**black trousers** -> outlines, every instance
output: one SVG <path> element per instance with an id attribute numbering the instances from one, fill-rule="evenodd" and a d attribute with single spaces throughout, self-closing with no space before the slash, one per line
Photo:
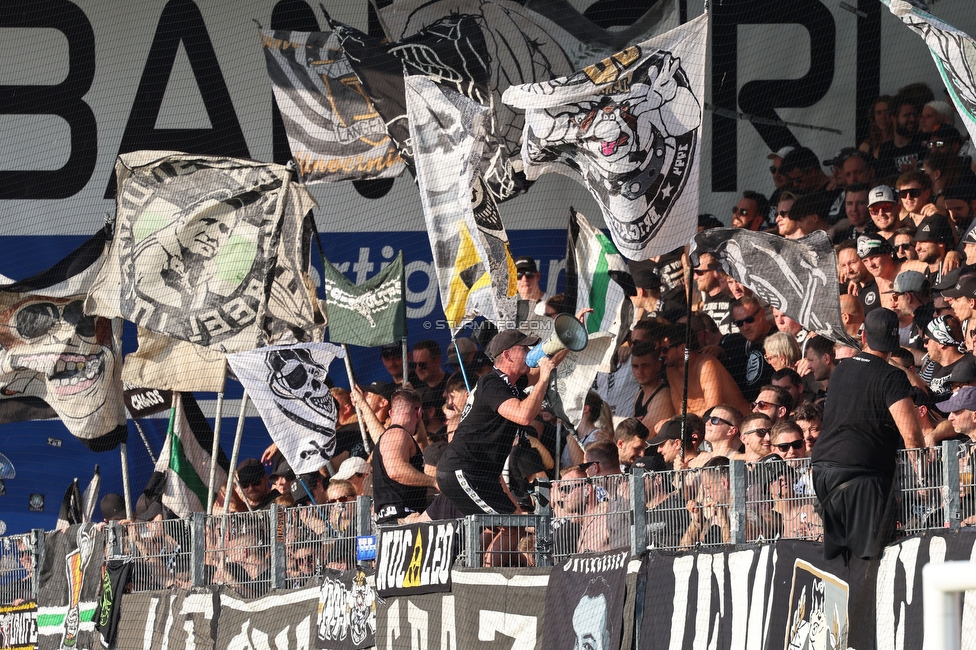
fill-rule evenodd
<path id="1" fill-rule="evenodd" d="M 895 519 L 892 498 L 893 477 L 861 468 L 830 463 L 813 464 L 812 474 L 814 487 L 820 506 L 820 512 L 824 527 L 824 558 L 829 560 L 842 555 L 847 559 L 852 556 L 867 559 L 879 557 L 884 547 L 893 537 Z"/>

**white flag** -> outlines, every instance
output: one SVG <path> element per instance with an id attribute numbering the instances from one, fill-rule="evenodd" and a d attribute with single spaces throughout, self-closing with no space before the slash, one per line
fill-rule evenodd
<path id="1" fill-rule="evenodd" d="M 703 15 L 660 36 L 617 53 L 568 77 L 511 87 L 503 95 L 504 102 L 526 110 L 522 155 L 527 178 L 533 180 L 548 172 L 562 173 L 582 182 L 597 200 L 618 250 L 632 260 L 647 260 L 686 244 L 696 232 L 699 201 L 700 134 L 704 91 L 707 13 Z"/>

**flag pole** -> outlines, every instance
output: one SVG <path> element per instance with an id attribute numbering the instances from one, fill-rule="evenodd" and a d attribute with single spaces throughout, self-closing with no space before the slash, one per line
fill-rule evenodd
<path id="1" fill-rule="evenodd" d="M 156 463 L 157 459 L 154 454 L 144 431 L 135 415 L 130 410 L 129 413 L 134 424 L 146 448 L 148 454 L 154 465 Z"/>
<path id="2" fill-rule="evenodd" d="M 226 516 L 229 512 L 232 491 L 236 480 L 236 468 L 239 455 L 248 401 L 248 397 L 246 389 L 242 395 L 238 421 L 228 475 L 224 500 L 223 514 Z M 245 497 L 244 501 L 250 512 L 251 508 Z"/>
<path id="3" fill-rule="evenodd" d="M 556 424 L 555 455 L 554 463 L 555 461 L 555 480 L 560 480 L 560 474 L 561 449 L 562 427 L 562 420 L 557 419 Z"/>
<path id="4" fill-rule="evenodd" d="M 224 391 L 217 392 L 217 399 L 215 419 L 213 434 L 213 442 L 211 456 L 211 463 L 208 487 L 208 500 L 206 508 L 206 513 L 211 513 L 215 496 L 217 472 L 218 462 L 217 462 L 220 449 L 219 445 L 224 397 Z"/>
<path id="5" fill-rule="evenodd" d="M 127 444 L 123 441 L 120 445 L 120 454 L 122 474 L 123 484 L 123 491 L 125 503 L 126 517 L 130 522 L 134 519 L 133 515 L 128 462 L 127 455 Z"/>
<path id="6" fill-rule="evenodd" d="M 409 383 L 409 365 L 407 343 L 407 338 L 405 335 L 401 340 L 401 349 L 403 373 L 402 384 L 403 388 L 412 387 Z"/>
<path id="7" fill-rule="evenodd" d="M 456 336 L 452 335 L 452 339 L 458 359 L 458 364 L 461 370 L 462 376 L 464 380 L 466 388 L 469 393 L 471 392 L 471 388 L 463 359 L 459 347 L 457 343 Z"/>
<path id="8" fill-rule="evenodd" d="M 685 335 L 684 364 L 684 371 L 682 393 L 681 432 L 681 442 L 680 457 L 683 464 L 685 456 L 685 450 L 688 441 L 687 416 L 689 377 L 692 309 L 692 272 L 691 260 L 686 257 L 687 261 L 684 271 L 687 321 Z"/>
<path id="9" fill-rule="evenodd" d="M 372 445 L 366 430 L 363 418 L 361 414 L 358 400 L 353 402 L 365 450 L 372 451 Z M 347 344 L 343 343 L 341 345 L 344 352 L 344 360 L 351 391 L 356 387 L 351 361 L 350 354 Z M 334 472 L 330 461 L 327 465 L 331 476 Z"/>

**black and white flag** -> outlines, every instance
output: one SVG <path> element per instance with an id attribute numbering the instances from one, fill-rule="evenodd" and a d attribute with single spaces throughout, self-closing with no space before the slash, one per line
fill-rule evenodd
<path id="1" fill-rule="evenodd" d="M 329 367 L 334 359 L 344 357 L 344 351 L 337 346 L 326 343 L 305 343 L 288 346 L 270 346 L 247 352 L 228 355 L 228 362 L 256 406 L 272 438 L 294 472 L 300 474 L 317 471 L 333 456 L 336 444 L 335 431 L 338 414 L 336 404 L 326 380 Z"/>
<path id="2" fill-rule="evenodd" d="M 338 37 L 331 32 L 259 31 L 276 102 L 281 112 L 293 158 L 297 165 L 301 179 L 305 184 L 395 177 L 405 169 L 395 144 L 388 135 L 383 118 L 363 91 L 340 45 Z"/>
<path id="3" fill-rule="evenodd" d="M 654 39 L 628 48 L 567 77 L 511 87 L 502 95 L 505 103 L 526 110 L 522 155 L 526 176 L 532 181 L 544 173 L 562 173 L 582 182 L 598 202 L 614 242 L 623 255 L 637 261 L 659 256 L 687 243 L 697 230 L 700 142 L 704 91 L 707 13 Z"/>
<path id="4" fill-rule="evenodd" d="M 836 254 L 827 235 L 819 230 L 798 240 L 789 240 L 767 232 L 755 232 L 739 228 L 716 228 L 702 232 L 695 237 L 696 253 L 713 252 L 729 274 L 756 293 L 758 297 L 810 330 L 833 340 L 849 342 L 842 323 L 839 297 Z"/>

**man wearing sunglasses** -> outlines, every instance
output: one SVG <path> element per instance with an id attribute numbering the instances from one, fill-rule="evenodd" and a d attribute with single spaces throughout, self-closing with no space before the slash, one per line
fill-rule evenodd
<path id="1" fill-rule="evenodd" d="M 861 352 L 840 365 L 833 371 L 825 407 L 822 431 L 813 450 L 813 484 L 823 511 L 825 560 L 840 556 L 867 558 L 877 557 L 890 537 L 894 521 L 891 499 L 898 449 L 924 447 L 921 428 L 911 396 L 911 385 L 904 371 L 887 363 L 891 353 L 899 349 L 898 320 L 896 313 L 886 309 L 877 309 L 866 315 Z"/>
<path id="2" fill-rule="evenodd" d="M 537 315 L 544 316 L 546 302 L 550 296 L 540 288 L 540 274 L 535 259 L 529 256 L 521 256 L 515 259 L 515 263 L 517 274 L 517 289 L 520 300 L 534 303 L 533 311 Z"/>
<path id="3" fill-rule="evenodd" d="M 754 231 L 760 231 L 769 213 L 769 201 L 762 194 L 747 189 L 733 208 L 731 224 L 733 228 L 741 228 Z"/>
<path id="4" fill-rule="evenodd" d="M 771 442 L 770 446 L 771 452 L 786 460 L 806 458 L 807 454 L 802 429 L 794 422 L 790 420 L 782 420 L 772 426 L 770 437 Z"/>
<path id="5" fill-rule="evenodd" d="M 441 366 L 442 354 L 440 346 L 436 341 L 430 340 L 418 341 L 414 346 L 412 356 L 412 365 L 418 381 L 413 386 L 420 396 L 424 403 L 439 410 L 444 403 L 444 393 L 448 379 L 448 375 Z M 428 426 L 428 430 L 432 429 Z"/>
<path id="6" fill-rule="evenodd" d="M 695 268 L 694 273 L 697 288 L 701 295 L 701 310 L 707 314 L 715 323 L 723 335 L 736 331 L 732 324 L 732 319 L 730 306 L 733 298 L 727 291 L 726 275 L 715 256 L 710 253 L 702 253 L 699 257 L 699 265 Z"/>
<path id="7" fill-rule="evenodd" d="M 268 477 L 261 462 L 253 457 L 241 462 L 237 469 L 237 477 L 239 486 L 243 496 L 253 510 L 260 510 L 270 508 L 271 503 L 281 494 L 276 490 L 271 489 Z"/>
<path id="8" fill-rule="evenodd" d="M 720 404 L 712 409 L 709 417 L 705 419 L 705 431 L 704 438 L 711 447 L 711 453 L 701 453 L 690 466 L 697 467 L 702 465 L 713 457 L 722 456 L 732 459 L 739 459 L 742 455 L 740 450 L 742 446 L 739 425 L 742 418 L 739 412 L 735 407 L 725 404 Z"/>
<path id="9" fill-rule="evenodd" d="M 768 415 L 762 412 L 754 412 L 742 418 L 740 425 L 740 438 L 745 450 L 742 459 L 747 462 L 757 462 L 769 455 L 771 447 L 771 429 L 773 424 Z"/>
<path id="10" fill-rule="evenodd" d="M 765 359 L 764 346 L 766 338 L 774 331 L 766 315 L 766 311 L 754 296 L 744 296 L 732 303 L 733 322 L 739 331 L 723 338 L 720 344 L 726 355 L 722 363 L 729 372 L 747 401 L 753 401 L 763 385 L 768 384 L 774 370 Z"/>

